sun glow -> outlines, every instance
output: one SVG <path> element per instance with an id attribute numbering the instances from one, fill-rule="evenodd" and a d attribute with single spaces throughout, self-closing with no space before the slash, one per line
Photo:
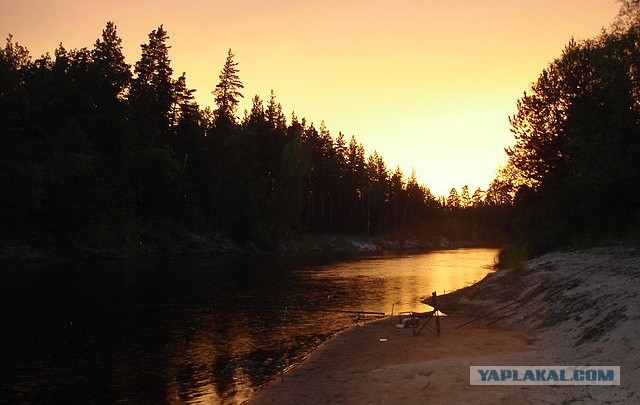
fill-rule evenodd
<path id="1" fill-rule="evenodd" d="M 254 94 L 267 98 L 272 88 L 288 116 L 292 110 L 317 126 L 324 120 L 334 137 L 340 130 L 348 137 L 354 134 L 370 154 L 376 149 L 391 170 L 399 165 L 407 176 L 414 167 L 420 180 L 437 195 L 448 194 L 451 187 L 485 188 L 504 159 L 503 148 L 511 143 L 507 117 L 515 111 L 515 101 L 571 38 L 590 38 L 611 22 L 619 7 L 615 0 L 517 1 L 502 0 L 484 3 L 468 0 L 455 3 L 411 0 L 398 3 L 368 0 L 295 2 L 291 0 L 263 1 L 217 1 L 191 0 L 184 2 L 76 1 L 67 0 L 58 2 L 5 0 L 0 6 L 0 26 L 6 35 L 10 33 L 35 56 L 53 51 L 61 40 L 66 48 L 91 47 L 107 20 L 116 22 L 130 65 L 135 63 L 148 33 L 162 23 L 170 36 L 172 66 L 177 75 L 186 71 L 188 85 L 197 90 L 196 99 L 202 107 L 213 104 L 211 95 L 229 47 L 234 49 L 246 95 L 239 112 L 248 107 Z"/>

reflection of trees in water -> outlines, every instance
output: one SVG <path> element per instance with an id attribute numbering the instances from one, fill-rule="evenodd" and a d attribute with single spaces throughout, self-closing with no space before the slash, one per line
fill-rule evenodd
<path id="1" fill-rule="evenodd" d="M 214 377 L 215 385 L 219 393 L 228 393 L 234 389 L 234 370 L 237 365 L 231 355 L 227 353 L 220 353 L 215 359 L 211 369 Z"/>
<path id="2" fill-rule="evenodd" d="M 391 310 L 392 302 L 430 293 L 430 283 L 421 272 L 414 272 L 413 268 L 425 268 L 427 256 L 442 269 L 445 261 L 457 273 L 466 274 L 463 267 L 480 267 L 490 262 L 491 252 L 462 253 L 435 260 L 435 254 L 401 258 L 393 257 L 335 262 L 326 259 L 311 261 L 263 256 L 250 258 L 153 260 L 122 263 L 111 262 L 72 269 L 57 269 L 57 278 L 67 281 L 40 285 L 39 272 L 22 272 L 4 280 L 16 290 L 7 292 L 10 304 L 29 308 L 30 320 L 14 319 L 12 331 L 15 351 L 4 358 L 8 370 L 21 370 L 21 377 L 14 375 L 2 385 L 11 387 L 7 397 L 18 403 L 50 393 L 59 399 L 98 396 L 125 403 L 163 403 L 178 404 L 199 401 L 213 403 L 239 403 L 270 380 L 279 376 L 281 355 L 285 367 L 295 364 L 334 333 L 352 324 L 351 314 L 305 311 L 301 309 Z M 448 280 L 447 271 L 441 270 L 439 285 Z M 51 389 L 32 383 L 43 380 L 50 381 Z M 477 266 L 464 260 L 465 255 L 471 255 Z M 50 369 L 38 368 L 38 361 Z"/>

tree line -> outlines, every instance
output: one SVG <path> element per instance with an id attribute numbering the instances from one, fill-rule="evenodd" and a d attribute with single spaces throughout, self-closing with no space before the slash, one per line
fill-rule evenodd
<path id="1" fill-rule="evenodd" d="M 341 133 L 333 137 L 322 122 L 319 127 L 293 114 L 287 120 L 273 90 L 267 100 L 253 96 L 251 109 L 239 118 L 237 109 L 244 90 L 235 56 L 230 49 L 212 94 L 215 108 L 202 108 L 194 101 L 194 90 L 187 85 L 186 74 L 176 75 L 171 66 L 169 36 L 162 25 L 152 31 L 141 48 L 141 57 L 132 67 L 125 59 L 115 23 L 109 22 L 91 48 L 67 50 L 62 44 L 54 52 L 33 60 L 28 51 L 10 36 L 0 54 L 0 202 L 0 231 L 3 240 L 86 249 L 94 247 L 151 246 L 157 249 L 171 249 L 186 235 L 204 235 L 210 232 L 222 232 L 242 243 L 254 243 L 271 250 L 279 240 L 301 232 L 340 233 L 375 235 L 403 231 L 415 234 L 466 239 L 477 238 L 490 222 L 480 208 L 500 204 L 493 191 L 477 190 L 471 197 L 466 186 L 459 194 L 454 188 L 449 198 L 436 198 L 412 173 L 407 177 L 399 168 L 389 169 L 377 151 L 367 156 L 363 144 Z"/>
<path id="2" fill-rule="evenodd" d="M 582 41 L 571 40 L 559 56 L 544 69 L 535 83 L 517 102 L 517 112 L 509 118 L 515 141 L 506 151 L 508 163 L 500 169 L 490 188 L 510 207 L 509 222 L 504 227 L 512 238 L 523 244 L 532 252 L 542 252 L 561 246 L 575 246 L 597 243 L 637 240 L 640 221 L 640 194 L 636 191 L 640 180 L 640 3 L 636 0 L 622 0 L 620 13 L 615 22 L 595 38 Z"/>
<path id="3" fill-rule="evenodd" d="M 33 60 L 27 49 L 9 37 L 0 52 L 0 234 L 1 242 L 67 246 L 76 249 L 129 246 L 175 250 L 176 244 L 191 243 L 202 235 L 221 232 L 241 243 L 253 243 L 264 249 L 275 249 L 278 241 L 303 233 L 332 233 L 437 237 L 480 242 L 515 241 L 535 253 L 563 246 L 638 238 L 640 199 L 635 191 L 640 175 L 640 7 L 635 0 L 621 0 L 620 16 L 596 38 L 570 42 L 516 103 L 516 112 L 509 119 L 515 143 L 505 151 L 509 162 L 498 170 L 487 190 L 452 189 L 448 196 L 435 197 L 426 186 L 419 184 L 414 172 L 407 176 L 398 168 L 389 169 L 377 151 L 367 155 L 362 143 L 341 133 L 333 137 L 322 122 L 319 127 L 294 114 L 286 118 L 273 90 L 265 100 L 256 95 L 241 118 L 237 111 L 244 89 L 235 56 L 230 49 L 212 93 L 214 108 L 202 108 L 194 101 L 194 90 L 188 87 L 185 72 L 177 76 L 171 67 L 169 37 L 162 25 L 150 33 L 139 59 L 132 67 L 125 59 L 115 24 L 109 22 L 91 49 L 66 50 L 62 44 L 54 52 Z"/>

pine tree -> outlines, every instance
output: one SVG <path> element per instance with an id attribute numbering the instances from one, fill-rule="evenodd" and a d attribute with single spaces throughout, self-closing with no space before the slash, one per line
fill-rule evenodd
<path id="1" fill-rule="evenodd" d="M 139 131 L 153 139 L 160 135 L 166 135 L 169 129 L 171 120 L 171 108 L 174 102 L 174 84 L 172 78 L 173 71 L 170 65 L 169 52 L 170 46 L 167 45 L 168 35 L 162 25 L 149 34 L 149 43 L 141 45 L 142 51 L 141 59 L 135 65 L 136 76 L 133 81 L 130 98 L 138 123 Z"/>
<path id="2" fill-rule="evenodd" d="M 236 112 L 239 101 L 243 96 L 240 90 L 244 87 L 238 75 L 239 71 L 237 68 L 238 63 L 234 61 L 234 53 L 229 49 L 226 61 L 222 70 L 219 76 L 219 81 L 212 93 L 214 96 L 214 100 L 218 107 L 216 111 L 216 120 L 218 124 L 223 123 L 229 123 L 234 124 L 236 121 Z"/>
<path id="3" fill-rule="evenodd" d="M 262 127 L 266 125 L 266 120 L 263 102 L 260 96 L 255 95 L 252 100 L 252 107 L 250 112 L 246 116 L 243 122 L 243 126 L 248 127 Z"/>
<path id="4" fill-rule="evenodd" d="M 460 208 L 461 204 L 460 203 L 460 198 L 458 192 L 455 187 L 453 188 L 452 188 L 448 197 L 446 201 L 446 204 L 448 208 Z"/>
<path id="5" fill-rule="evenodd" d="M 282 112 L 282 108 L 281 104 L 276 101 L 275 91 L 271 90 L 270 97 L 265 113 L 266 119 L 270 124 L 272 128 L 280 130 L 284 130 L 286 127 L 286 120 Z"/>
<path id="6" fill-rule="evenodd" d="M 412 169 L 412 172 L 407 181 L 405 189 L 406 189 L 407 201 L 405 211 L 405 221 L 408 223 L 414 222 L 420 219 L 425 207 L 428 202 L 434 202 L 427 199 L 429 198 L 434 201 L 434 197 L 430 194 L 429 190 L 419 185 L 415 169 Z"/>
<path id="7" fill-rule="evenodd" d="M 122 40 L 117 34 L 117 27 L 113 22 L 109 21 L 102 33 L 101 39 L 96 40 L 92 53 L 92 57 L 99 71 L 102 80 L 109 89 L 112 94 L 121 97 L 123 96 L 130 83 L 131 78 L 130 65 L 125 62 L 125 58 L 122 51 Z"/>
<path id="8" fill-rule="evenodd" d="M 366 169 L 368 176 L 367 207 L 367 235 L 374 233 L 378 233 L 382 231 L 384 226 L 384 213 L 385 207 L 388 201 L 389 193 L 389 174 L 383 158 L 375 150 L 367 160 Z"/>
<path id="9" fill-rule="evenodd" d="M 13 35 L 9 34 L 6 39 L 6 43 L 4 49 L 0 48 L 0 63 L 8 68 L 17 72 L 19 70 L 29 65 L 31 61 L 31 58 L 28 50 L 17 42 L 13 42 Z"/>
<path id="10" fill-rule="evenodd" d="M 0 235 L 8 231 L 14 231 L 18 234 L 26 234 L 25 229 L 34 228 L 41 211 L 42 180 L 44 173 L 40 156 L 49 156 L 49 150 L 40 155 L 39 146 L 45 143 L 40 139 L 34 139 L 28 128 L 33 126 L 32 118 L 28 120 L 24 118 L 34 116 L 32 110 L 34 104 L 33 100 L 29 100 L 23 72 L 31 63 L 28 50 L 13 40 L 13 36 L 9 34 L 4 47 L 0 49 L 0 182 Z M 48 70 L 43 73 L 49 75 Z M 38 101 L 45 97 L 38 97 Z"/>
<path id="11" fill-rule="evenodd" d="M 613 25 L 614 30 L 622 31 L 626 31 L 630 29 L 635 26 L 637 27 L 640 22 L 640 1 L 636 0 L 618 0 L 618 3 L 620 3 L 620 9 L 617 17 Z"/>
<path id="12" fill-rule="evenodd" d="M 271 226 L 276 223 L 291 227 L 295 227 L 299 225 L 304 206 L 305 190 L 304 178 L 306 161 L 305 160 L 303 147 L 301 141 L 302 127 L 297 121 L 294 114 L 289 131 L 288 141 L 284 145 L 282 153 L 282 160 L 274 195 L 274 221 Z"/>
<path id="13" fill-rule="evenodd" d="M 481 188 L 477 188 L 474 192 L 471 198 L 471 203 L 473 207 L 480 207 L 484 205 L 484 199 L 485 193 Z"/>
<path id="14" fill-rule="evenodd" d="M 392 222 L 394 227 L 400 226 L 401 216 L 401 210 L 404 204 L 405 199 L 404 180 L 404 175 L 400 167 L 398 165 L 395 170 L 391 175 L 389 181 L 389 187 L 390 193 L 389 197 L 391 206 L 391 213 L 393 220 Z"/>
<path id="15" fill-rule="evenodd" d="M 193 93 L 196 91 L 193 89 L 189 89 L 186 83 L 186 74 L 184 71 L 179 78 L 173 82 L 173 86 L 172 103 L 170 111 L 170 123 L 171 127 L 175 127 L 185 115 L 192 113 L 197 114 L 199 109 L 197 104 L 195 103 Z"/>
<path id="16" fill-rule="evenodd" d="M 465 184 L 462 188 L 460 196 L 460 205 L 462 208 L 466 208 L 470 206 L 471 206 L 471 199 L 469 191 L 469 187 Z"/>

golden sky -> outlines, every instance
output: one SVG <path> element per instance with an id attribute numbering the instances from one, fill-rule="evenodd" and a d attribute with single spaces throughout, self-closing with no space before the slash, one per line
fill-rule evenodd
<path id="1" fill-rule="evenodd" d="M 349 138 L 354 134 L 370 155 L 376 149 L 392 170 L 399 164 L 407 176 L 414 167 L 421 182 L 437 195 L 448 194 L 451 187 L 485 188 L 505 158 L 503 148 L 512 143 L 507 117 L 515 112 L 516 101 L 572 37 L 583 39 L 595 36 L 614 19 L 618 9 L 616 0 L 438 0 L 263 0 L 77 0 L 0 0 L 0 34 L 11 34 L 35 56 L 54 50 L 61 41 L 67 49 L 92 46 L 108 20 L 114 21 L 123 40 L 128 62 L 133 65 L 140 57 L 140 44 L 147 42 L 147 34 L 162 23 L 170 36 L 172 66 L 177 75 L 185 70 L 189 87 L 197 89 L 196 97 L 201 106 L 212 105 L 212 92 L 229 48 L 235 53 L 245 90 L 241 111 L 250 107 L 250 99 L 257 94 L 266 99 L 273 88 L 288 118 L 292 111 L 319 127 L 322 119 L 335 137 L 340 130 Z"/>

